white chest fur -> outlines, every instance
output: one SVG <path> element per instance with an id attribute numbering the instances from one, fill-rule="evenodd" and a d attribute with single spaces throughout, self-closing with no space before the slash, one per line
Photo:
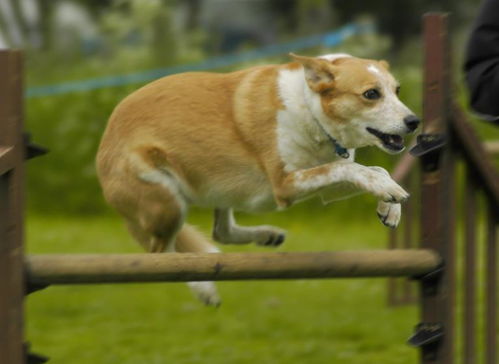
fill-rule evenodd
<path id="1" fill-rule="evenodd" d="M 302 69 L 294 70 L 282 70 L 279 75 L 278 82 L 279 94 L 283 103 L 285 108 L 277 112 L 277 134 L 278 148 L 280 156 L 285 165 L 285 171 L 287 172 L 314 167 L 323 164 L 327 163 L 339 158 L 336 154 L 334 146 L 314 118 L 307 102 L 306 88 L 307 88 Z"/>

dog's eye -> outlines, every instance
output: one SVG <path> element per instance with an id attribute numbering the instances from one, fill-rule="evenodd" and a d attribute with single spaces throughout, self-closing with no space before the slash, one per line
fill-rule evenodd
<path id="1" fill-rule="evenodd" d="M 397 86 L 395 90 L 396 95 L 399 95 L 400 91 L 400 86 Z"/>
<path id="2" fill-rule="evenodd" d="M 376 89 L 369 89 L 363 93 L 363 95 L 366 99 L 373 100 L 379 99 L 381 96 L 380 92 Z"/>

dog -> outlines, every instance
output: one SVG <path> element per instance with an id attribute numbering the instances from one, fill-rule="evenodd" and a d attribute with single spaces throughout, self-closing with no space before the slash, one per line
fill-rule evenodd
<path id="1" fill-rule="evenodd" d="M 371 193 L 379 199 L 377 212 L 384 225 L 395 227 L 401 217 L 401 203 L 410 196 L 383 168 L 365 166 L 354 162 L 355 148 L 374 145 L 389 153 L 400 153 L 404 148 L 404 135 L 415 131 L 420 121 L 398 98 L 399 85 L 390 72 L 388 62 L 363 59 L 344 54 L 309 57 L 290 54 L 292 62 L 286 64 L 258 66 L 230 73 L 191 72 L 167 76 L 142 87 L 124 99 L 113 111 L 101 141 L 97 156 L 97 172 L 105 198 L 124 218 L 131 234 L 149 252 L 219 252 L 206 237 L 184 222 L 190 204 L 214 209 L 213 240 L 223 244 L 247 244 L 252 242 L 265 246 L 279 246 L 285 239 L 285 231 L 271 226 L 242 227 L 235 222 L 233 210 L 254 212 L 282 209 L 316 195 L 327 194 L 345 186 L 358 191 Z M 213 282 L 189 282 L 190 286 L 200 300 L 209 305 L 219 305 L 220 299 Z"/>

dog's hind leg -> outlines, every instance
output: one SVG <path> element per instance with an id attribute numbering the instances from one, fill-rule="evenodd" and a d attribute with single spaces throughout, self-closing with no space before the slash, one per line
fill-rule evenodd
<path id="1" fill-rule="evenodd" d="M 218 252 L 217 248 L 209 243 L 203 235 L 187 224 L 183 224 L 184 218 L 185 210 L 179 207 L 181 204 L 177 203 L 178 196 L 170 195 L 165 190 L 161 195 L 157 193 L 151 194 L 144 194 L 144 188 L 140 199 L 139 197 L 138 209 L 133 218 L 127 218 L 127 226 L 131 234 L 143 247 L 147 251 L 152 253 L 173 252 L 183 253 L 186 252 L 200 252 L 213 253 Z M 216 306 L 220 305 L 220 299 L 214 282 L 188 282 L 188 286 L 194 292 L 198 299 L 207 305 L 211 305 Z M 149 185 L 149 189 L 154 190 L 162 187 Z M 147 196 L 155 197 L 150 199 Z"/>
<path id="2" fill-rule="evenodd" d="M 178 196 L 175 196 L 161 186 L 149 184 L 141 186 L 141 190 L 133 197 L 133 203 L 130 198 L 128 202 L 134 204 L 135 209 L 134 212 L 125 215 L 128 229 L 133 236 L 147 252 L 154 253 L 159 253 L 167 251 L 172 251 L 176 236 L 183 224 L 186 211 L 178 201 Z"/>
<path id="3" fill-rule="evenodd" d="M 190 225 L 184 224 L 184 225 L 177 235 L 175 246 L 175 251 L 181 253 L 191 252 L 198 253 L 218 253 L 219 251 L 215 246 L 211 244 L 203 234 Z M 204 281 L 200 282 L 188 282 L 189 286 L 197 298 L 207 305 L 214 306 L 219 306 L 221 302 L 215 283 L 210 281 Z"/>
<path id="4" fill-rule="evenodd" d="M 213 231 L 213 236 L 214 240 L 223 244 L 247 244 L 254 242 L 259 245 L 270 246 L 278 246 L 285 240 L 285 231 L 275 227 L 266 225 L 251 227 L 242 227 L 237 225 L 234 218 L 232 209 L 215 209 L 215 219 Z"/>
<path id="5" fill-rule="evenodd" d="M 217 252 L 216 248 L 210 245 L 203 236 L 192 228 L 183 223 L 187 212 L 188 200 L 182 182 L 170 168 L 163 153 L 157 148 L 151 149 L 142 149 L 129 160 L 130 164 L 118 171 L 126 170 L 135 172 L 135 177 L 124 174 L 116 176 L 104 185 L 104 191 L 107 201 L 124 216 L 130 233 L 146 251 L 153 253 L 172 252 Z M 190 282 L 189 286 L 194 290 L 200 300 L 209 305 L 219 305 L 220 301 L 216 288 L 212 282 Z"/>

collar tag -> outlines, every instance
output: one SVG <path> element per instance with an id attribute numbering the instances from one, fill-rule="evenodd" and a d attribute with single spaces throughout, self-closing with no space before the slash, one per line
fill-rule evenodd
<path id="1" fill-rule="evenodd" d="M 332 143 L 333 142 L 335 149 L 336 154 L 342 158 L 346 159 L 350 157 L 350 155 L 347 149 L 340 145 L 335 139 L 331 138 Z"/>

